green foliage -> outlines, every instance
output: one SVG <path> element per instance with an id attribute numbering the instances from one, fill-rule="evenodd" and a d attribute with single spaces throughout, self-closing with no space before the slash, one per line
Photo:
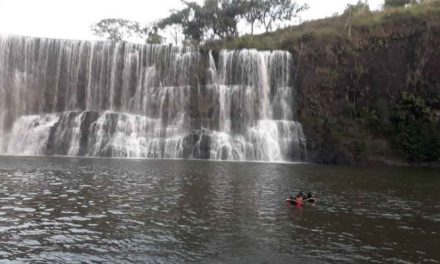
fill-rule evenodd
<path id="1" fill-rule="evenodd" d="M 365 142 L 366 141 L 360 141 L 356 140 L 353 142 L 354 148 L 354 155 L 357 161 L 361 161 L 365 159 L 366 158 L 367 146 Z"/>
<path id="2" fill-rule="evenodd" d="M 274 27 L 276 23 L 282 23 L 286 21 L 290 21 L 297 16 L 299 12 L 306 10 L 308 7 L 306 4 L 302 5 L 298 4 L 296 1 L 288 0 L 255 0 L 250 2 L 252 3 L 250 9 L 245 12 L 250 12 L 252 17 L 256 19 L 265 29 L 266 33 L 267 32 L 271 31 Z"/>
<path id="3" fill-rule="evenodd" d="M 149 30 L 145 27 L 141 27 L 139 23 L 128 20 L 122 19 L 117 19 L 111 18 L 113 19 L 104 19 L 100 21 L 96 24 L 92 26 L 92 32 L 96 35 L 100 37 L 104 37 L 111 41 L 122 41 L 128 38 L 135 37 L 140 37 L 144 35 Z"/>
<path id="4" fill-rule="evenodd" d="M 395 107 L 395 112 L 392 118 L 393 131 L 392 138 L 393 147 L 409 161 L 414 162 L 425 162 L 438 161 L 440 158 L 440 124 L 435 118 L 431 108 L 427 106 L 422 98 L 403 92 L 401 100 Z"/>
<path id="5" fill-rule="evenodd" d="M 271 31 L 277 24 L 292 20 L 300 12 L 306 9 L 308 5 L 300 5 L 294 0 L 249 0 L 245 1 L 239 0 L 205 0 L 203 5 L 193 2 L 182 2 L 186 5 L 184 9 L 175 11 L 169 16 L 159 21 L 158 26 L 163 29 L 169 26 L 178 25 L 182 27 L 186 40 L 197 43 L 208 40 L 219 39 L 227 39 L 239 36 L 238 27 L 238 23 L 243 20 L 247 21 L 251 27 L 251 35 L 253 33 L 255 25 L 260 25 L 264 27 L 267 32 Z"/>
<path id="6" fill-rule="evenodd" d="M 366 3 L 365 3 L 360 0 L 357 0 L 359 1 L 355 4 L 354 5 L 348 4 L 345 10 L 344 11 L 344 15 L 353 14 L 358 14 L 371 11 L 370 10 L 369 5 Z"/>
<path id="7" fill-rule="evenodd" d="M 349 104 L 346 104 L 342 112 L 343 117 L 348 118 L 354 118 L 356 115 L 356 108 L 355 104 L 351 103 L 347 103 Z"/>
<path id="8" fill-rule="evenodd" d="M 348 103 L 344 108 L 342 112 L 342 117 L 356 121 L 360 125 L 366 128 L 375 133 L 379 133 L 382 128 L 381 121 L 377 114 L 376 110 L 370 109 L 366 107 L 356 107 L 356 105 L 352 103 Z"/>
<path id="9" fill-rule="evenodd" d="M 187 7 L 184 9 L 179 11 L 175 11 L 168 17 L 163 19 L 158 22 L 158 27 L 163 29 L 169 26 L 176 25 L 181 25 L 183 33 L 185 35 L 186 39 L 190 39 L 199 42 L 204 36 L 204 32 L 206 27 L 204 21 L 201 17 L 201 7 L 196 3 L 186 3 Z"/>
<path id="10" fill-rule="evenodd" d="M 250 0 L 248 1 L 243 1 L 243 7 L 246 11 L 244 13 L 244 17 L 246 21 L 250 24 L 251 28 L 251 35 L 255 34 L 254 33 L 254 26 L 256 22 L 260 19 L 261 15 L 261 9 L 263 1 L 261 0 Z"/>
<path id="11" fill-rule="evenodd" d="M 437 23 L 436 20 L 440 14 L 440 1 L 434 1 L 424 4 L 413 5 L 407 8 L 392 8 L 381 11 L 373 12 L 364 12 L 353 14 L 352 23 L 352 37 L 350 40 L 345 33 L 346 29 L 347 18 L 345 15 L 312 21 L 304 23 L 298 26 L 294 26 L 261 35 L 251 36 L 245 36 L 217 43 L 218 47 L 235 48 L 282 49 L 286 49 L 293 53 L 297 53 L 301 48 L 302 43 L 311 42 L 318 43 L 322 46 L 337 45 L 342 42 L 345 47 L 349 47 L 348 41 L 357 45 L 362 45 L 366 43 L 370 44 L 368 38 L 381 37 L 377 39 L 388 38 L 388 33 L 399 32 L 399 37 L 405 37 L 404 32 L 411 30 L 415 20 L 421 24 L 425 23 L 430 24 Z M 378 48 L 386 43 L 376 43 Z M 388 30 L 383 32 L 384 28 Z"/>
<path id="12" fill-rule="evenodd" d="M 104 19 L 95 24 L 92 27 L 92 32 L 99 37 L 103 37 L 111 41 L 125 41 L 131 38 L 145 39 L 146 42 L 150 44 L 158 44 L 162 43 L 163 37 L 158 33 L 158 29 L 155 25 L 151 30 L 148 26 L 141 26 L 138 22 L 122 19 Z"/>
<path id="13" fill-rule="evenodd" d="M 411 0 L 385 0 L 384 5 L 385 8 L 396 7 L 401 7 L 411 3 Z"/>
<path id="14" fill-rule="evenodd" d="M 148 32 L 148 37 L 146 41 L 146 43 L 151 44 L 161 44 L 163 40 L 163 38 L 162 36 L 158 34 L 158 28 L 156 27 L 154 27 L 153 30 Z"/>
<path id="15" fill-rule="evenodd" d="M 238 0 L 205 0 L 203 5 L 193 2 L 183 2 L 186 6 L 184 9 L 173 12 L 170 16 L 159 21 L 158 25 L 161 29 L 174 25 L 178 25 L 182 27 L 186 39 L 196 43 L 198 43 L 206 39 L 212 39 L 217 38 L 221 39 L 238 36 L 238 31 L 237 27 L 239 20 L 243 15 L 242 2 Z"/>
<path id="16" fill-rule="evenodd" d="M 376 110 L 369 109 L 365 107 L 362 107 L 359 112 L 359 118 L 362 125 L 363 125 L 367 128 L 374 133 L 381 133 L 383 129 L 384 126 L 381 121 L 378 115 Z"/>
<path id="17" fill-rule="evenodd" d="M 250 0 L 246 1 L 242 1 L 241 6 L 240 6 L 243 12 L 243 16 L 248 23 L 250 24 L 251 28 L 251 36 L 254 32 L 254 25 L 256 24 L 260 25 L 264 27 L 266 32 L 268 32 L 274 28 L 274 24 L 278 23 L 282 23 L 286 21 L 290 21 L 297 16 L 299 12 L 306 10 L 309 6 L 307 4 L 299 5 L 296 1 L 288 0 Z"/>

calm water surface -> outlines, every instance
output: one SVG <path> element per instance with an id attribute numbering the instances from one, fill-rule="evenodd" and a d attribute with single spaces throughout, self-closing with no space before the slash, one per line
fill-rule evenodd
<path id="1" fill-rule="evenodd" d="M 0 262 L 117 263 L 305 263 L 440 263 L 440 170 L 431 169 L 391 168 L 358 168 L 296 164 L 235 163 L 198 161 L 130 160 L 57 158 L 32 158 L 0 157 Z M 320 199 L 317 205 L 293 209 L 285 208 L 284 201 L 290 190 L 315 190 Z"/>

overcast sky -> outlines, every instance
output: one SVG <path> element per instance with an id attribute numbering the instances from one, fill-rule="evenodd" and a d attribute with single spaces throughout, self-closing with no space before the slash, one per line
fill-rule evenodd
<path id="1" fill-rule="evenodd" d="M 45 37 L 73 39 L 98 39 L 90 32 L 90 26 L 95 23 L 104 18 L 121 18 L 139 21 L 142 23 L 148 23 L 164 17 L 168 15 L 172 9 L 178 9 L 181 7 L 180 0 L 68 0 L 0 0 L 0 33 Z M 356 3 L 358 0 L 305 0 L 311 8 L 309 10 L 301 14 L 302 20 L 308 20 L 330 16 L 336 12 L 341 13 L 348 3 Z M 383 0 L 369 0 L 370 8 L 377 9 L 383 4 Z"/>

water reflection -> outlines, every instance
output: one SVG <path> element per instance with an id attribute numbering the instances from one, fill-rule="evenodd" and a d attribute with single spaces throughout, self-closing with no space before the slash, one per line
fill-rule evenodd
<path id="1" fill-rule="evenodd" d="M 41 261 L 72 263 L 77 262 L 158 262 L 177 263 L 188 262 L 253 263 L 332 262 L 343 263 L 362 262 L 411 262 L 438 263 L 440 239 L 440 202 L 438 196 L 440 179 L 436 170 L 387 168 L 379 169 L 359 169 L 305 165 L 246 163 L 228 163 L 193 161 L 155 161 L 48 158 L 23 158 L 1 157 L 0 162 L 0 259 L 22 262 Z M 288 209 L 284 204 L 285 196 L 293 189 L 314 190 L 320 195 L 319 205 Z"/>

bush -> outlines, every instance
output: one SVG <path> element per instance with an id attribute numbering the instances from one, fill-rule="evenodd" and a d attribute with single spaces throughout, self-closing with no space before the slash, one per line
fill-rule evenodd
<path id="1" fill-rule="evenodd" d="M 435 119 L 431 108 L 425 104 L 424 100 L 411 94 L 403 93 L 402 96 L 401 101 L 395 106 L 394 113 L 391 120 L 393 127 L 392 143 L 395 150 L 406 158 L 409 162 L 427 162 L 438 161 L 440 158 L 440 124 Z"/>
<path id="2" fill-rule="evenodd" d="M 404 6 L 411 3 L 411 1 L 409 0 L 385 0 L 384 7 L 386 8 L 395 7 L 399 7 Z"/>

